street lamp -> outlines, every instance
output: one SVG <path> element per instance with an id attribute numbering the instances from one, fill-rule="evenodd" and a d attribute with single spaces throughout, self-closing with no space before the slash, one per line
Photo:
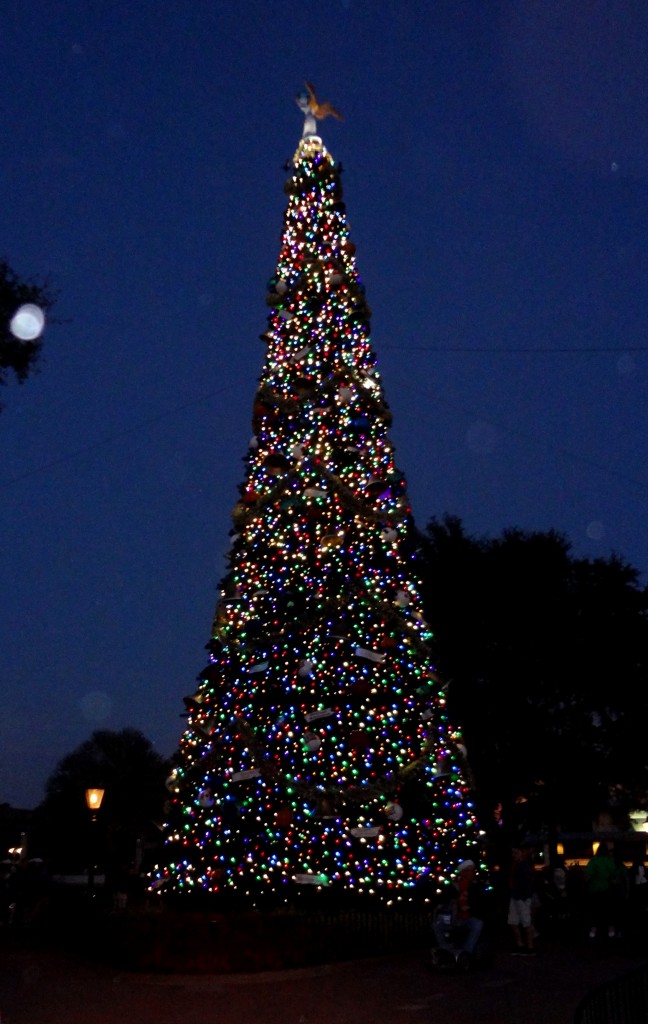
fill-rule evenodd
<path id="1" fill-rule="evenodd" d="M 101 806 L 105 790 L 100 788 L 90 788 L 85 790 L 86 804 L 92 815 L 92 820 L 96 822 L 97 813 Z"/>
<path id="2" fill-rule="evenodd" d="M 105 790 L 101 788 L 87 788 L 85 792 L 86 805 L 91 815 L 91 822 L 90 853 L 88 871 L 88 893 L 91 899 L 94 895 L 94 885 L 95 881 L 94 870 L 94 858 L 96 845 L 94 841 L 94 835 L 98 812 L 101 806 Z"/>

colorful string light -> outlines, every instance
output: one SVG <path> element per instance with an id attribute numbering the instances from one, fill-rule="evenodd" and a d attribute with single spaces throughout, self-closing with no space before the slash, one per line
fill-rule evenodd
<path id="1" fill-rule="evenodd" d="M 232 545 L 213 624 L 209 662 L 198 678 L 195 693 L 185 699 L 188 720 L 168 785 L 170 800 L 164 863 L 152 874 L 151 887 L 160 891 L 237 891 L 254 904 L 289 901 L 306 886 L 388 895 L 390 900 L 407 899 L 423 879 L 441 884 L 465 856 L 475 856 L 479 835 L 464 771 L 461 737 L 448 723 L 442 685 L 435 672 L 416 579 L 414 528 L 403 475 L 396 466 L 388 431 L 391 419 L 370 339 L 370 314 L 349 234 L 339 168 L 316 135 L 301 140 L 285 190 L 289 197 L 276 272 L 268 286 L 269 323 L 260 338 L 268 349 L 253 407 L 253 435 L 246 458 L 246 473 L 233 514 Z"/>

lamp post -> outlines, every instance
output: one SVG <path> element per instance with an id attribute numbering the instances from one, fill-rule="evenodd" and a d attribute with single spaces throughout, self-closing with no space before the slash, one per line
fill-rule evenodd
<path id="1" fill-rule="evenodd" d="M 90 898 L 94 898 L 94 888 L 95 882 L 94 867 L 95 869 L 94 861 L 96 845 L 94 840 L 97 815 L 101 805 L 105 791 L 101 788 L 87 788 L 85 792 L 86 805 L 91 815 L 90 851 L 88 871 L 88 894 Z"/>

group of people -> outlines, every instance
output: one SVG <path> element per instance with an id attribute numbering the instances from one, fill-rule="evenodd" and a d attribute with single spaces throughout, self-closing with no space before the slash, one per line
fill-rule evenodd
<path id="1" fill-rule="evenodd" d="M 538 912 L 563 923 L 578 906 L 577 914 L 592 941 L 597 938 L 614 939 L 637 927 L 645 928 L 648 909 L 648 872 L 640 852 L 629 868 L 611 845 L 601 841 L 595 854 L 578 874 L 577 903 L 571 901 L 564 864 L 560 858 L 549 868 L 536 869 L 535 850 L 531 844 L 523 843 L 511 850 L 510 859 L 498 894 L 485 883 L 474 861 L 465 859 L 458 867 L 456 875 L 443 893 L 435 909 L 432 924 L 435 942 L 432 960 L 440 966 L 454 964 L 467 969 L 478 955 L 485 927 L 505 921 L 510 931 L 513 956 L 534 956 L 538 931 L 536 925 Z"/>
<path id="2" fill-rule="evenodd" d="M 480 880 L 477 866 L 473 860 L 465 860 L 459 865 L 456 876 L 446 889 L 434 913 L 433 928 L 436 945 L 433 957 L 439 963 L 449 956 L 459 965 L 467 969 L 476 957 L 484 927 L 494 913 L 492 892 Z M 513 935 L 515 946 L 514 953 L 533 956 L 536 931 L 533 920 L 534 901 L 536 897 L 536 874 L 533 862 L 533 848 L 526 844 L 513 848 L 507 898 L 507 921 Z"/>

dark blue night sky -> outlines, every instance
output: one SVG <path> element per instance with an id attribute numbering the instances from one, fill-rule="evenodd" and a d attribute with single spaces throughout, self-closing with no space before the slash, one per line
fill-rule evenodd
<path id="1" fill-rule="evenodd" d="M 0 801 L 33 807 L 55 762 L 97 728 L 139 727 L 165 756 L 173 752 L 182 728 L 182 699 L 201 670 L 251 428 L 252 401 L 262 364 L 266 282 L 274 271 L 285 204 L 283 165 L 295 150 L 303 120 L 293 100 L 306 77 L 344 113 L 345 121 L 323 121 L 319 133 L 344 168 L 345 202 L 372 315 L 372 339 L 394 417 L 393 438 L 419 526 L 433 516 L 460 515 L 470 533 L 492 535 L 507 527 L 563 531 L 579 556 L 622 555 L 647 577 L 648 337 L 648 8 L 642 0 L 494 0 L 327 0 L 164 0 L 7 0 L 0 15 L 2 156 L 0 252 L 23 277 L 47 278 L 60 294 L 38 377 L 4 390 L 0 479 L 2 680 L 5 705 L 0 722 Z"/>

